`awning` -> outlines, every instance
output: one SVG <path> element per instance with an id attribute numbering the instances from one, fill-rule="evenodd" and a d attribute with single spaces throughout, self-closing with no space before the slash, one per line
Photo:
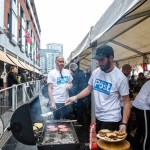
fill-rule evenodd
<path id="1" fill-rule="evenodd" d="M 14 65 L 15 65 L 7 56 L 3 51 L 0 51 L 0 60 L 9 64 Z"/>
<path id="2" fill-rule="evenodd" d="M 20 64 L 22 64 L 27 67 L 26 68 L 26 69 L 33 72 L 39 73 L 37 69 L 33 67 L 28 64 L 23 63 L 25 62 L 20 61 L 18 61 L 22 63 Z"/>
<path id="3" fill-rule="evenodd" d="M 27 64 L 26 65 L 30 70 L 31 71 L 33 72 L 33 67 Z"/>
<path id="4" fill-rule="evenodd" d="M 94 46 L 98 46 L 106 44 L 111 46 L 114 50 L 115 58 L 114 56 L 114 61 L 120 69 L 124 64 L 129 64 L 132 66 L 143 63 L 143 61 L 147 61 L 150 60 L 150 39 L 149 41 L 150 32 L 149 28 L 150 24 L 150 1 L 148 0 L 128 0 L 122 1 L 118 0 L 114 0 L 112 4 L 98 21 L 95 26 L 91 29 L 91 33 L 90 38 L 91 42 L 91 47 L 87 48 L 88 47 L 88 43 L 83 39 L 76 49 L 72 52 L 71 53 L 68 59 L 68 63 L 70 63 L 73 58 L 78 56 L 80 61 L 80 69 L 88 71 L 91 70 L 92 49 L 94 49 Z M 87 35 L 85 38 L 86 39 Z"/>
<path id="5" fill-rule="evenodd" d="M 36 68 L 34 69 L 36 73 L 40 74 L 40 71 Z"/>
<path id="6" fill-rule="evenodd" d="M 21 62 L 22 67 L 23 65 L 25 69 L 30 71 L 30 70 L 26 65 L 25 63 L 19 60 L 18 60 L 20 64 Z"/>
<path id="7" fill-rule="evenodd" d="M 24 68 L 24 66 L 22 66 L 16 58 L 8 54 L 7 53 L 8 58 L 12 61 L 19 67 Z"/>
<path id="8" fill-rule="evenodd" d="M 38 73 L 37 69 L 35 68 L 34 67 L 34 72 L 37 73 Z"/>

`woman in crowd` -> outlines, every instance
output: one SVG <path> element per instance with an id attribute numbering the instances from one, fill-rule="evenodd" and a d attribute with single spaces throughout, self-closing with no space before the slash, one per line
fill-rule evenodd
<path id="1" fill-rule="evenodd" d="M 7 77 L 7 86 L 10 87 L 14 84 L 18 84 L 17 76 L 18 72 L 18 70 L 16 66 L 12 66 L 11 65 L 10 70 Z M 8 96 L 9 102 L 9 106 L 12 106 L 12 88 L 10 88 L 9 91 L 9 98 Z"/>

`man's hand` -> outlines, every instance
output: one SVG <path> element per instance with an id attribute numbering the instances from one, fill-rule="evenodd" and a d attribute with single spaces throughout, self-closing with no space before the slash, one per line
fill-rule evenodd
<path id="1" fill-rule="evenodd" d="M 122 132 L 120 133 L 125 132 L 126 132 L 126 125 L 123 124 L 119 126 L 119 132 Z"/>
<path id="2" fill-rule="evenodd" d="M 66 101 L 65 105 L 68 105 L 73 103 L 73 102 L 77 101 L 77 95 L 72 97 L 71 97 Z"/>
<path id="3" fill-rule="evenodd" d="M 69 82 L 66 86 L 66 89 L 69 90 L 72 88 L 72 84 L 70 83 Z"/>
<path id="4" fill-rule="evenodd" d="M 53 101 L 50 105 L 51 110 L 52 109 L 56 109 L 55 101 L 54 103 Z"/>

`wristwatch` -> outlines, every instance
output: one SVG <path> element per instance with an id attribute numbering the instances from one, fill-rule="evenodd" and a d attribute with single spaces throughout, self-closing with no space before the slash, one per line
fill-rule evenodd
<path id="1" fill-rule="evenodd" d="M 127 126 L 127 123 L 123 123 L 123 122 L 119 125 L 123 125 Z"/>

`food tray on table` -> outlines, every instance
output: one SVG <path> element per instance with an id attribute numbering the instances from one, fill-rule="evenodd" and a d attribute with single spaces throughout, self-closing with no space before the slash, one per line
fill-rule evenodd
<path id="1" fill-rule="evenodd" d="M 98 138 L 104 141 L 109 142 L 118 142 L 122 141 L 127 137 L 127 133 L 125 132 L 120 133 L 117 131 L 112 131 L 107 129 L 103 129 L 99 131 L 97 135 Z"/>

